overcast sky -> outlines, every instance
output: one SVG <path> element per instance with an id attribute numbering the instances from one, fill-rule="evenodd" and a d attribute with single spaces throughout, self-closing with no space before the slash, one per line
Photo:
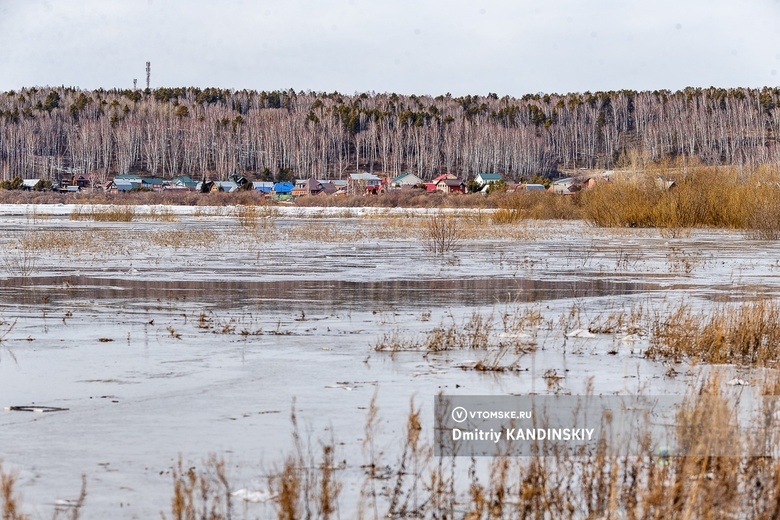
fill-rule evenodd
<path id="1" fill-rule="evenodd" d="M 539 92 L 558 93 L 624 89 L 679 89 L 687 86 L 752 87 L 780 85 L 780 0 L 283 0 L 0 0 L 0 91 L 29 86 L 62 85 L 86 88 L 131 88 L 134 77 L 145 87 L 145 61 L 151 61 L 151 86 L 189 86 L 263 90 L 282 89 L 354 92 L 395 92 L 405 94 L 486 94 L 490 92 L 513 96 Z"/>

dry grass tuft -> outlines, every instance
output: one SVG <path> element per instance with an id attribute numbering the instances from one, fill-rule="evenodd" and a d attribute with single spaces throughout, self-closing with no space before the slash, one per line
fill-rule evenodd
<path id="1" fill-rule="evenodd" d="M 493 224 L 500 225 L 515 224 L 523 219 L 523 215 L 520 209 L 502 208 L 497 210 L 492 214 L 491 221 Z"/>
<path id="2" fill-rule="evenodd" d="M 611 227 L 653 227 L 666 230 L 670 236 L 684 236 L 691 227 L 714 227 L 746 230 L 753 237 L 763 239 L 777 239 L 780 235 L 780 187 L 776 173 L 760 171 L 746 174 L 732 168 L 698 167 L 684 173 L 661 171 L 632 177 L 625 176 L 614 181 L 599 183 L 593 188 L 582 193 L 582 216 L 598 226 Z M 658 173 L 674 177 L 675 186 L 667 189 L 657 177 Z"/>
<path id="3" fill-rule="evenodd" d="M 548 192 L 533 192 L 518 191 L 505 194 L 497 199 L 496 204 L 499 209 L 495 212 L 493 222 L 499 224 L 508 224 L 516 222 L 522 219 L 547 220 L 577 219 L 581 218 L 580 195 L 563 196 Z"/>
<path id="4" fill-rule="evenodd" d="M 82 474 L 82 480 L 80 492 L 77 499 L 68 503 L 67 505 L 58 505 L 55 509 L 53 517 L 53 520 L 58 520 L 61 518 L 68 520 L 77 520 L 79 519 L 86 500 L 87 493 L 86 492 L 86 476 Z"/>
<path id="5" fill-rule="evenodd" d="M 632 306 L 629 310 L 621 309 L 617 311 L 613 311 L 606 315 L 602 314 L 595 317 L 590 323 L 588 327 L 588 332 L 599 334 L 627 334 L 644 335 L 648 333 L 647 316 L 644 305 L 638 304 Z"/>
<path id="6" fill-rule="evenodd" d="M 232 516 L 232 495 L 226 472 L 226 467 L 223 460 L 211 455 L 205 464 L 204 470 L 198 472 L 195 467 L 184 468 L 181 457 L 172 472 L 174 488 L 171 503 L 171 518 L 175 520 L 197 520 L 201 519 L 218 520 L 229 520 Z"/>
<path id="7" fill-rule="evenodd" d="M 760 240 L 776 240 L 780 239 L 780 201 L 773 199 L 758 202 L 747 222 L 746 228 L 747 228 L 746 234 L 748 238 Z M 780 195 L 780 190 L 774 190 L 773 197 Z"/>
<path id="8" fill-rule="evenodd" d="M 26 232 L 17 242 L 19 250 L 26 251 L 31 255 L 47 253 L 54 253 L 69 256 L 73 255 L 101 253 L 112 254 L 127 254 L 128 247 L 125 241 L 127 237 L 114 230 L 63 229 L 55 231 L 51 230 L 39 230 Z M 133 247 L 137 249 L 141 245 L 136 243 Z"/>
<path id="9" fill-rule="evenodd" d="M 260 212 L 256 206 L 237 206 L 235 212 L 235 217 L 240 227 L 251 230 L 257 229 L 260 216 Z"/>
<path id="10" fill-rule="evenodd" d="M 5 472 L 0 462 L 0 510 L 3 520 L 29 520 L 30 517 L 21 513 L 20 508 L 19 498 L 16 494 L 15 489 L 17 478 L 15 472 Z"/>
<path id="11" fill-rule="evenodd" d="M 153 231 L 149 232 L 144 236 L 151 245 L 176 249 L 203 249 L 214 248 L 219 242 L 217 234 L 209 230 L 167 230 L 165 231 Z"/>
<path id="12" fill-rule="evenodd" d="M 89 208 L 78 206 L 70 213 L 70 220 L 91 220 L 101 222 L 132 222 L 136 216 L 136 212 L 133 206 L 110 206 L 93 206 Z"/>
<path id="13" fill-rule="evenodd" d="M 278 519 L 295 520 L 301 518 L 320 518 L 327 520 L 339 516 L 338 499 L 342 486 L 335 472 L 340 468 L 335 458 L 335 442 L 321 443 L 321 457 L 318 462 L 310 446 L 305 444 L 301 436 L 294 403 L 291 413 L 293 451 L 285 457 L 281 467 L 274 470 L 268 479 L 270 492 L 273 497 Z"/>
<path id="14" fill-rule="evenodd" d="M 165 206 L 154 206 L 150 208 L 149 214 L 145 218 L 149 220 L 155 221 L 168 222 L 174 222 L 178 220 L 177 214 L 172 211 L 169 207 Z"/>
<path id="15" fill-rule="evenodd" d="M 777 301 L 763 300 L 715 308 L 710 313 L 693 312 L 689 304 L 682 303 L 667 316 L 656 318 L 652 331 L 651 344 L 646 355 L 651 358 L 670 358 L 676 360 L 689 359 L 693 361 L 717 364 L 727 364 L 775 366 L 780 358 L 780 350 L 776 349 L 780 341 L 780 305 Z"/>
<path id="16" fill-rule="evenodd" d="M 376 351 L 395 353 L 402 351 L 415 351 L 424 352 L 426 356 L 433 354 L 455 350 L 471 350 L 483 352 L 482 359 L 474 363 L 459 365 L 463 369 L 487 372 L 500 372 L 516 370 L 519 364 L 520 356 L 536 349 L 535 332 L 544 321 L 536 308 L 517 311 L 508 311 L 501 315 L 499 323 L 492 314 L 486 317 L 477 311 L 460 324 L 454 320 L 444 321 L 420 337 L 409 337 L 402 331 L 397 329 L 385 334 L 372 348 Z"/>
<path id="17" fill-rule="evenodd" d="M 3 470 L 2 463 L 0 463 L 0 514 L 3 520 L 30 520 L 31 516 L 21 513 L 21 507 L 20 500 L 15 491 L 17 480 L 16 472 L 6 472 Z M 52 517 L 53 520 L 65 519 L 66 520 L 77 520 L 81 517 L 81 513 L 86 500 L 86 477 L 82 475 L 82 480 L 80 492 L 78 498 L 65 505 L 57 505 L 54 510 Z"/>

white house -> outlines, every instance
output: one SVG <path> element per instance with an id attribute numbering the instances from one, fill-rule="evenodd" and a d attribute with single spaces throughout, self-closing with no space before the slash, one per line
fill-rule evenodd
<path id="1" fill-rule="evenodd" d="M 551 190 L 553 193 L 565 195 L 572 194 L 580 188 L 578 181 L 574 178 L 568 177 L 551 182 Z"/>
<path id="2" fill-rule="evenodd" d="M 501 175 L 496 173 L 480 173 L 475 177 L 475 181 L 480 184 L 486 185 L 501 181 L 502 179 Z"/>
<path id="3" fill-rule="evenodd" d="M 22 188 L 25 190 L 33 190 L 38 188 L 42 183 L 42 181 L 39 177 L 34 179 L 23 179 L 22 184 Z"/>

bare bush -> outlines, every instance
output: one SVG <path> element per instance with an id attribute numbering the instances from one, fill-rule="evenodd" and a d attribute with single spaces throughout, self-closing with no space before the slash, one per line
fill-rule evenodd
<path id="1" fill-rule="evenodd" d="M 35 243 L 28 240 L 26 236 L 15 242 L 13 246 L 5 249 L 2 254 L 2 265 L 10 276 L 15 276 L 27 278 L 35 271 L 38 258 L 39 251 Z"/>
<path id="2" fill-rule="evenodd" d="M 425 249 L 429 252 L 435 255 L 443 255 L 454 251 L 462 239 L 457 219 L 453 216 L 442 213 L 436 213 L 427 219 L 425 223 L 424 230 Z"/>

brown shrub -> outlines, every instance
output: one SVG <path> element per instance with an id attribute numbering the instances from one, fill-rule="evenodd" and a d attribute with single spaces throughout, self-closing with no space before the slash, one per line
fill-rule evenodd
<path id="1" fill-rule="evenodd" d="M 780 351 L 776 348 L 780 341 L 780 303 L 768 299 L 736 305 L 719 307 L 707 314 L 693 312 L 688 304 L 682 303 L 668 316 L 657 318 L 653 326 L 651 345 L 646 354 L 649 358 L 670 358 L 676 360 L 688 359 L 708 363 L 754 365 L 775 365 L 780 359 Z"/>
<path id="2" fill-rule="evenodd" d="M 550 220 L 571 219 L 580 219 L 580 195 L 563 196 L 549 192 L 533 192 L 517 191 L 512 193 L 496 194 L 490 194 L 499 210 L 494 219 L 495 223 L 506 223 L 522 219 Z"/>
<path id="3" fill-rule="evenodd" d="M 688 170 L 683 174 L 677 171 L 656 171 L 652 174 L 619 178 L 612 182 L 601 183 L 582 193 L 582 216 L 598 226 L 611 227 L 655 227 L 665 229 L 681 229 L 695 227 L 712 227 L 749 230 L 755 238 L 774 239 L 780 235 L 775 231 L 780 220 L 780 185 L 776 174 L 763 168 L 744 174 L 731 168 L 699 167 Z M 675 185 L 668 189 L 664 188 L 656 175 L 663 173 L 665 177 L 675 180 Z"/>

